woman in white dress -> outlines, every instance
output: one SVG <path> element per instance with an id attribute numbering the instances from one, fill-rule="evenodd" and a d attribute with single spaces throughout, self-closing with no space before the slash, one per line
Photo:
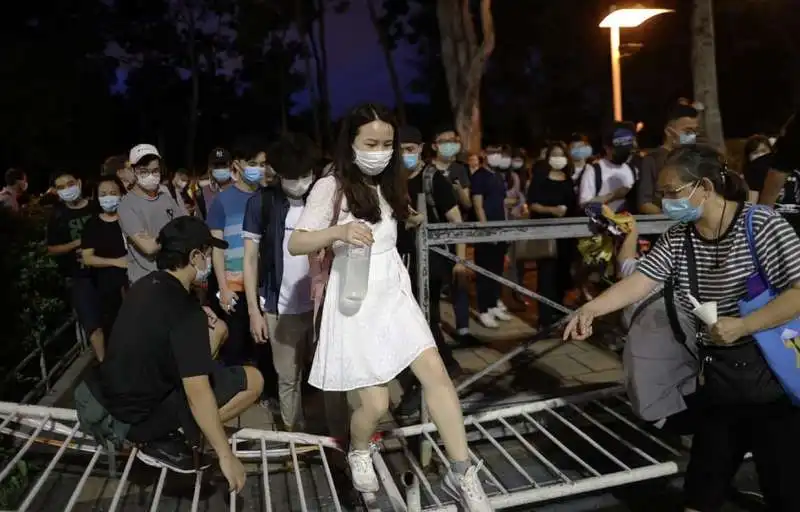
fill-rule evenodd
<path id="1" fill-rule="evenodd" d="M 380 488 L 369 451 L 370 440 L 389 406 L 388 383 L 409 366 L 420 382 L 428 402 L 437 405 L 429 411 L 440 433 L 450 460 L 450 470 L 444 480 L 444 488 L 470 512 L 492 510 L 478 477 L 479 467 L 470 463 L 461 409 L 456 392 L 438 353 L 428 325 L 412 294 L 409 276 L 396 249 L 397 221 L 404 221 L 409 214 L 405 172 L 398 149 L 397 127 L 390 114 L 384 107 L 368 104 L 355 108 L 343 121 L 334 162 L 334 173 L 316 182 L 288 243 L 290 254 L 312 254 L 329 247 L 333 248 L 334 258 L 321 315 L 319 339 L 309 380 L 312 385 L 326 391 L 357 390 L 361 404 L 351 416 L 351 443 L 348 459 L 355 488 L 361 492 L 375 492 Z M 347 245 L 371 246 L 368 291 L 360 309 L 352 316 L 341 313 L 338 298 Z"/>

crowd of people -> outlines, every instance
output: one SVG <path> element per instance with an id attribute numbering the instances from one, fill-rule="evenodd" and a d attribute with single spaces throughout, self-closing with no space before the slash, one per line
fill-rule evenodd
<path id="1" fill-rule="evenodd" d="M 715 364 L 737 367 L 743 358 L 731 347 L 740 347 L 768 373 L 765 361 L 753 355 L 752 333 L 798 316 L 800 267 L 791 256 L 800 250 L 793 219 L 800 204 L 799 170 L 792 165 L 787 132 L 777 142 L 759 134 L 746 142 L 743 170 L 732 170 L 718 151 L 698 144 L 698 109 L 682 100 L 670 110 L 661 147 L 645 152 L 638 149 L 636 125 L 618 121 L 603 132 L 597 152 L 586 134 L 574 134 L 569 141 L 552 141 L 533 153 L 492 140 L 480 151 L 466 153 L 454 127 L 438 126 L 428 143 L 415 126 L 399 126 L 385 108 L 367 103 L 344 118 L 332 160 L 325 160 L 313 142 L 302 134 L 284 134 L 273 144 L 252 137 L 212 151 L 203 173 L 169 172 L 156 146 L 135 145 L 126 157 L 109 157 L 89 191 L 75 172 L 58 172 L 51 188 L 59 200 L 48 222 L 47 245 L 69 286 L 72 305 L 99 362 L 75 393 L 83 425 L 101 439 L 138 444 L 142 461 L 187 473 L 209 465 L 200 448 L 202 438 L 215 450 L 222 471 L 234 489 L 244 486 L 244 469 L 232 453 L 223 424 L 256 402 L 274 406 L 286 431 L 304 431 L 303 394 L 305 380 L 324 393 L 328 432 L 346 443 L 351 477 L 356 490 L 374 493 L 380 486 L 370 457 L 369 442 L 390 404 L 387 383 L 397 377 L 405 393 L 396 413 L 409 416 L 418 410 L 422 393 L 438 406 L 430 410 L 451 461 L 443 486 L 469 511 L 492 510 L 467 449 L 462 412 L 451 380 L 462 372 L 442 331 L 439 300 L 431 300 L 428 322 L 417 304 L 415 230 L 422 222 L 482 222 L 579 216 L 591 205 L 602 205 L 612 213 L 665 214 L 678 222 L 643 256 L 627 250 L 620 259 L 623 280 L 580 308 L 564 332 L 565 339 L 591 337 L 594 319 L 642 300 L 660 283 L 675 281 L 683 308 L 692 309 L 688 296 L 719 303 L 720 322 L 697 330 L 698 383 Z M 726 402 L 702 402 L 714 414 L 701 414 L 688 433 L 695 435 L 686 486 L 687 510 L 716 511 L 728 493 L 731 478 L 746 451 L 753 451 L 768 504 L 775 510 L 800 510 L 791 489 L 790 457 L 800 454 L 800 444 L 778 433 L 800 426 L 800 413 L 774 385 L 760 397 L 735 396 Z M 536 261 L 539 294 L 560 304 L 576 285 L 580 260 L 575 240 L 475 244 L 474 263 L 522 284 L 529 261 Z M 738 319 L 737 303 L 754 268 L 747 249 L 744 219 L 756 201 L 775 202 L 790 222 L 773 210 L 755 211 L 756 248 L 771 285 L 785 294 L 755 315 Z M 465 267 L 431 253 L 429 274 L 431 297 L 447 294 L 455 310 L 455 343 L 470 337 L 469 278 Z M 368 293 L 356 313 L 340 311 L 338 300 L 349 246 L 371 246 Z M 497 280 L 476 276 L 478 321 L 490 330 L 511 319 Z M 8 170 L 0 200 L 13 211 L 19 211 L 28 186 L 24 171 Z M 540 328 L 556 322 L 562 314 L 544 305 L 539 312 Z M 351 411 L 346 401 L 346 391 L 357 391 L 360 405 Z M 464 260 L 469 253 L 464 243 L 448 249 Z M 426 198 L 425 216 L 415 210 L 418 194 Z"/>

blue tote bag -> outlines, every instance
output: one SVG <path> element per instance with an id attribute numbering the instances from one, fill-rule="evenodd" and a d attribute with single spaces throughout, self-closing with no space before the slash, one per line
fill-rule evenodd
<path id="1" fill-rule="evenodd" d="M 800 318 L 796 318 L 780 326 L 758 332 L 753 335 L 767 363 L 787 394 L 795 405 L 800 405 Z M 758 207 L 753 206 L 748 212 L 746 219 L 746 233 L 748 245 L 756 271 L 748 280 L 747 287 L 747 298 L 739 301 L 740 316 L 744 317 L 762 308 L 781 293 L 772 287 L 757 255 L 753 227 L 753 215 Z"/>

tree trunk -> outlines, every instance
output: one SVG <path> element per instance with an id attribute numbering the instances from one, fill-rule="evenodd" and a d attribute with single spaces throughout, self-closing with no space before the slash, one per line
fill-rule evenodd
<path id="1" fill-rule="evenodd" d="M 481 146 L 481 124 L 480 99 L 481 81 L 486 62 L 494 49 L 495 41 L 494 25 L 491 10 L 491 0 L 481 0 L 480 9 L 483 39 L 479 46 L 468 0 L 437 0 L 437 15 L 440 33 L 442 58 L 447 80 L 450 100 L 456 128 L 467 151 L 479 151 Z"/>
<path id="2" fill-rule="evenodd" d="M 318 26 L 318 50 L 317 54 L 320 59 L 318 67 L 318 79 L 322 113 L 323 133 L 326 137 L 327 147 L 332 147 L 333 143 L 333 135 L 331 115 L 331 106 L 328 79 L 328 58 L 326 40 L 326 12 L 324 0 L 317 0 Z"/>
<path id="3" fill-rule="evenodd" d="M 295 3 L 295 15 L 299 33 L 304 35 L 308 42 L 308 47 L 303 57 L 304 68 L 309 91 L 309 100 L 315 139 L 318 145 L 322 145 L 322 132 L 320 120 L 320 108 L 317 91 L 316 83 L 316 76 L 311 60 L 312 54 L 315 50 L 310 25 L 305 15 L 302 1 L 298 0 Z"/>
<path id="4" fill-rule="evenodd" d="M 191 95 L 189 109 L 189 121 L 187 126 L 187 130 L 185 152 L 185 165 L 190 169 L 194 169 L 194 156 L 199 117 L 200 86 L 199 81 L 199 67 L 196 43 L 196 29 L 195 14 L 191 8 L 185 2 L 181 2 L 182 12 L 186 19 L 187 27 L 187 51 L 189 60 L 191 77 Z"/>
<path id="5" fill-rule="evenodd" d="M 377 33 L 386 64 L 395 99 L 395 106 L 397 111 L 398 119 L 401 125 L 406 124 L 406 116 L 404 100 L 396 67 L 394 63 L 388 35 L 381 23 L 374 4 L 373 0 L 365 0 L 367 5 L 370 18 Z"/>
<path id="6" fill-rule="evenodd" d="M 692 56 L 695 100 L 703 104 L 704 108 L 701 113 L 701 128 L 710 144 L 724 151 L 725 144 L 718 92 L 715 52 L 714 17 L 713 12 L 713 0 L 694 0 L 694 6 L 692 24 L 693 45 Z"/>

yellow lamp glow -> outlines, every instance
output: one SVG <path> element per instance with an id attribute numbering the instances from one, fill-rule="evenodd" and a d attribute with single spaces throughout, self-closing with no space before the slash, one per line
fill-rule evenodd
<path id="1" fill-rule="evenodd" d="M 654 16 L 675 11 L 669 9 L 627 8 L 613 11 L 602 20 L 598 27 L 610 29 L 610 39 L 612 74 L 612 87 L 614 114 L 614 119 L 622 122 L 622 88 L 620 62 L 620 29 L 637 27 Z"/>
<path id="2" fill-rule="evenodd" d="M 603 19 L 599 25 L 602 28 L 610 28 L 614 27 L 623 28 L 630 28 L 637 27 L 652 17 L 675 11 L 667 9 L 631 8 L 614 10 Z"/>

